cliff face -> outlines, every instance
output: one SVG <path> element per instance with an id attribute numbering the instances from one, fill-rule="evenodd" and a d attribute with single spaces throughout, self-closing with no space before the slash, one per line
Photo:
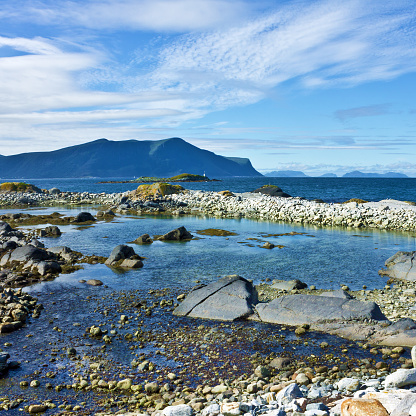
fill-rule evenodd
<path id="1" fill-rule="evenodd" d="M 166 140 L 154 141 L 139 141 L 135 140 L 121 141 L 110 141 L 106 139 L 102 139 L 80 145 L 73 146 L 49 152 L 36 152 L 0 157 L 0 178 L 44 178 L 107 177 L 132 177 L 147 176 L 168 177 L 184 173 L 205 174 L 210 178 L 233 176 L 262 176 L 252 166 L 249 159 L 224 157 L 192 145 L 179 138 L 171 138 Z"/>

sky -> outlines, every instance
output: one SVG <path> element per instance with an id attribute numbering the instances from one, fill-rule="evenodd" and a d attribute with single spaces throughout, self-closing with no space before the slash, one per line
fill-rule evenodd
<path id="1" fill-rule="evenodd" d="M 274 170 L 300 170 L 312 176 L 331 172 L 339 175 L 354 170 L 382 173 L 395 170 L 416 178 L 416 8 L 413 0 L 256 0 L 0 0 L 0 155 L 8 155 L 29 152 L 54 150 L 103 138 L 111 140 L 157 140 L 177 136 L 197 146 L 225 156 L 249 157 L 254 167 L 262 173 Z"/>

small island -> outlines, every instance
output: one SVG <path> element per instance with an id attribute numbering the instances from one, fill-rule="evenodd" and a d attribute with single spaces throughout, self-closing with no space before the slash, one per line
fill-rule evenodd
<path id="1" fill-rule="evenodd" d="M 169 182 L 208 182 L 221 181 L 217 179 L 210 179 L 204 175 L 201 175 L 184 173 L 169 178 L 147 177 L 141 177 L 130 180 L 114 181 L 101 181 L 97 183 L 153 183 L 164 182 L 162 183 Z"/>

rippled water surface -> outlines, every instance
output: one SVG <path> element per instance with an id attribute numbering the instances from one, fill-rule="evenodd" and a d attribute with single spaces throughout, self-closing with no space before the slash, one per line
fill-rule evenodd
<path id="1" fill-rule="evenodd" d="M 399 250 L 411 251 L 416 249 L 414 234 L 396 233 L 377 230 L 364 230 L 308 226 L 241 219 L 222 219 L 198 217 L 183 217 L 179 218 L 142 216 L 143 217 L 117 216 L 113 222 L 98 222 L 91 227 L 61 226 L 62 236 L 54 239 L 46 238 L 42 240 L 47 247 L 64 245 L 88 255 L 108 256 L 116 245 L 131 242 L 144 233 L 160 235 L 180 226 L 185 226 L 196 238 L 187 242 L 168 242 L 156 241 L 150 245 L 140 245 L 130 244 L 138 254 L 146 258 L 142 269 L 124 272 L 116 271 L 104 265 L 94 265 L 72 274 L 60 277 L 55 281 L 76 284 L 80 279 L 97 278 L 114 288 L 163 287 L 180 287 L 189 288 L 197 280 L 207 283 L 227 274 L 238 274 L 257 283 L 266 278 L 290 280 L 296 278 L 321 288 L 339 288 L 339 284 L 347 284 L 352 289 L 360 289 L 364 283 L 370 288 L 379 288 L 384 286 L 386 279 L 379 276 L 378 271 L 384 264 L 385 260 Z M 238 235 L 227 237 L 198 235 L 198 231 L 210 228 L 234 231 Z M 266 241 L 285 247 L 268 250 L 260 247 Z M 75 215 L 78 210 L 57 210 L 66 215 Z M 297 235 L 278 235 L 293 232 Z M 53 212 L 49 209 L 38 212 Z"/>

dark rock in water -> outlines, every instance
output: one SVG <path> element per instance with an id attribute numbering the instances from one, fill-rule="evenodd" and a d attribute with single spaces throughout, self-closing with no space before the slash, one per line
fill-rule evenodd
<path id="1" fill-rule="evenodd" d="M 379 271 L 380 274 L 394 278 L 411 281 L 416 281 L 416 251 L 410 252 L 405 252 L 399 251 L 393 255 L 393 256 L 386 260 L 385 264 L 388 270 L 383 270 Z"/>
<path id="2" fill-rule="evenodd" d="M 318 296 L 333 297 L 344 299 L 353 299 L 353 296 L 348 293 L 347 291 L 341 289 L 332 291 L 328 292 L 325 292 Z"/>
<path id="3" fill-rule="evenodd" d="M 92 221 L 96 221 L 96 220 L 91 213 L 87 212 L 81 212 L 74 218 L 73 222 L 76 223 L 88 222 Z"/>
<path id="4" fill-rule="evenodd" d="M 54 237 L 58 237 L 62 234 L 61 233 L 60 229 L 56 226 L 47 226 L 44 231 L 45 231 L 46 235 L 47 236 Z"/>
<path id="5" fill-rule="evenodd" d="M 278 197 L 290 197 L 290 195 L 282 191 L 283 190 L 279 187 L 274 185 L 263 185 L 263 186 L 251 192 L 254 193 L 260 193 L 266 195 Z"/>
<path id="6" fill-rule="evenodd" d="M 132 242 L 136 244 L 143 244 L 141 245 L 150 244 L 154 241 L 150 238 L 149 234 L 143 234 L 143 235 L 139 237 L 135 240 Z"/>
<path id="7" fill-rule="evenodd" d="M 57 188 L 52 188 L 49 190 L 49 194 L 54 195 L 59 194 L 62 192 Z"/>
<path id="8" fill-rule="evenodd" d="M 309 324 L 330 321 L 345 321 L 357 319 L 361 320 L 368 319 L 383 321 L 387 320 L 376 303 L 372 302 L 363 302 L 356 300 L 351 300 L 332 297 L 308 295 L 289 295 L 275 299 L 269 303 L 257 304 L 256 311 L 261 321 L 271 323 L 290 325 L 296 325 Z"/>
<path id="9" fill-rule="evenodd" d="M 293 279 L 295 280 L 286 281 L 284 280 L 276 281 L 276 279 L 271 287 L 271 288 L 281 290 L 290 291 L 296 289 L 304 289 L 308 287 L 309 286 L 305 283 L 297 279 Z"/>
<path id="10" fill-rule="evenodd" d="M 99 286 L 103 285 L 103 282 L 97 279 L 90 279 L 86 281 L 86 284 L 93 286 Z"/>
<path id="11" fill-rule="evenodd" d="M 139 268 L 143 266 L 140 256 L 137 255 L 132 247 L 125 245 L 117 245 L 112 251 L 108 259 L 104 263 L 109 266 L 131 268 Z"/>
<path id="12" fill-rule="evenodd" d="M 174 241 L 189 240 L 193 238 L 193 235 L 188 232 L 185 227 L 182 226 L 165 234 L 159 237 L 158 240 L 167 241 Z"/>
<path id="13" fill-rule="evenodd" d="M 10 354 L 6 352 L 0 352 L 0 373 L 4 372 L 8 369 L 8 365 L 7 361 L 10 357 Z"/>
<path id="14" fill-rule="evenodd" d="M 96 215 L 98 219 L 99 218 L 110 218 L 115 216 L 116 214 L 110 209 L 108 210 L 102 211 L 98 211 Z"/>
<path id="15" fill-rule="evenodd" d="M 245 318 L 253 313 L 254 306 L 258 301 L 258 297 L 257 292 L 252 283 L 241 277 L 236 275 L 231 275 L 223 278 L 218 281 L 192 291 L 174 311 L 173 314 L 179 316 L 188 316 L 198 318 L 221 320 L 230 321 Z"/>
<path id="16" fill-rule="evenodd" d="M 262 247 L 263 248 L 268 249 L 272 249 L 276 246 L 274 244 L 269 242 L 265 242 Z"/>

